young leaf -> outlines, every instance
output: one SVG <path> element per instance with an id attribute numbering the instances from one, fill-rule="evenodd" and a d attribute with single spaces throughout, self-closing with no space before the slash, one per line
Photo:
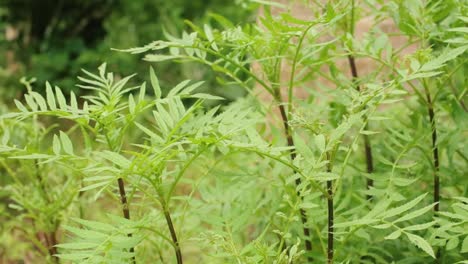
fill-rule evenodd
<path id="1" fill-rule="evenodd" d="M 65 152 L 66 153 L 70 155 L 74 155 L 73 151 L 73 147 L 72 143 L 70 139 L 67 135 L 67 134 L 61 131 L 60 132 L 60 140 L 62 144 L 63 149 Z"/>
<path id="2" fill-rule="evenodd" d="M 393 240 L 399 238 L 402 233 L 403 232 L 399 229 L 397 229 L 397 230 L 386 236 L 385 239 L 389 240 Z"/>
<path id="3" fill-rule="evenodd" d="M 51 110 L 55 110 L 57 109 L 56 106 L 55 96 L 54 96 L 52 88 L 49 82 L 46 82 L 46 92 L 47 102 Z"/>
<path id="4" fill-rule="evenodd" d="M 58 139 L 57 135 L 54 135 L 53 138 L 53 146 L 52 144 L 54 154 L 59 155 L 60 155 L 61 146 L 59 138 Z"/>
<path id="5" fill-rule="evenodd" d="M 405 233 L 411 242 L 432 257 L 435 258 L 435 255 L 433 250 L 429 243 L 421 237 L 420 236 L 409 233 Z"/>
<path id="6" fill-rule="evenodd" d="M 411 201 L 404 204 L 398 207 L 391 209 L 384 213 L 383 217 L 386 218 L 392 217 L 398 215 L 407 211 L 417 205 L 427 194 L 427 193 L 424 194 L 419 196 Z"/>
<path id="7" fill-rule="evenodd" d="M 161 97 L 161 90 L 158 79 L 155 73 L 153 68 L 151 66 L 150 68 L 150 78 L 151 84 L 153 88 L 156 99 L 160 99 Z"/>

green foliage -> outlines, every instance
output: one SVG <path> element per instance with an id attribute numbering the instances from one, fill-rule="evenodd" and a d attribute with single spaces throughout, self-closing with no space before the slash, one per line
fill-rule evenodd
<path id="1" fill-rule="evenodd" d="M 17 97 L 22 93 L 21 86 L 16 79 L 24 75 L 36 77 L 40 84 L 48 80 L 56 80 L 56 84 L 63 88 L 66 95 L 71 91 L 82 92 L 76 88 L 74 77 L 79 74 L 82 68 L 93 68 L 98 66 L 100 61 L 106 60 L 111 69 L 129 69 L 123 71 L 139 73 L 142 82 L 147 66 L 140 64 L 137 56 L 128 56 L 113 52 L 111 48 L 122 48 L 142 45 L 156 38 L 163 38 L 165 31 L 177 34 L 185 28 L 184 20 L 199 21 L 209 21 L 213 12 L 219 13 L 238 23 L 250 19 L 254 6 L 250 5 L 242 7 L 234 2 L 226 4 L 224 0 L 194 1 L 182 0 L 170 1 L 160 0 L 154 1 L 112 0 L 96 1 L 68 0 L 54 1 L 44 0 L 38 1 L 34 0 L 14 1 L 7 0 L 0 3 L 0 28 L 3 36 L 3 30 L 15 32 L 10 39 L 1 42 L 0 47 L 6 51 L 0 55 L 5 74 L 1 81 L 4 96 Z M 180 76 L 193 78 L 193 72 L 197 71 L 196 78 L 215 83 L 210 73 L 205 70 L 188 65 L 183 66 L 172 63 L 158 65 L 160 77 L 168 87 L 177 84 L 173 80 Z M 243 94 L 235 91 L 228 93 L 231 99 Z"/>
<path id="2" fill-rule="evenodd" d="M 124 77 L 111 73 L 103 63 L 96 73 L 85 70 L 80 74 L 78 87 L 89 92 L 78 98 L 72 91 L 67 99 L 62 89 L 46 82 L 43 93 L 37 92 L 28 79 L 22 80 L 28 91 L 22 100 L 15 100 L 17 111 L 3 111 L 1 118 L 0 173 L 9 177 L 2 177 L 2 198 L 8 206 L 1 209 L 0 221 L 5 222 L 2 247 L 12 249 L 9 258 L 14 259 L 26 253 L 53 263 L 313 263 L 423 263 L 437 261 L 441 263 L 464 263 L 468 253 L 466 168 L 467 164 L 465 103 L 467 43 L 463 40 L 464 3 L 451 0 L 446 7 L 439 1 L 392 1 L 381 3 L 342 1 L 307 6 L 313 11 L 309 20 L 295 17 L 282 5 L 262 1 L 265 13 L 258 24 L 237 25 L 217 14 L 203 25 L 187 22 L 192 30 L 179 34 L 168 32 L 165 40 L 156 40 L 144 46 L 124 49 L 127 53 L 144 54 L 144 59 L 159 65 L 146 71 L 148 84 L 131 75 Z M 218 93 L 206 93 L 204 88 L 213 83 L 187 80 L 170 85 L 162 80 L 159 66 L 169 62 L 208 66 L 222 85 L 244 88 L 250 94 L 227 104 Z M 384 19 L 394 19 L 401 33 L 419 48 L 407 56 L 389 41 L 392 35 L 381 30 Z M 354 26 L 364 14 L 375 22 L 369 32 L 360 38 L 355 37 Z M 365 73 L 353 63 L 364 58 L 373 61 L 372 69 Z M 269 100 L 258 99 L 259 88 L 270 96 Z M 273 15 L 271 4 L 281 13 Z"/>

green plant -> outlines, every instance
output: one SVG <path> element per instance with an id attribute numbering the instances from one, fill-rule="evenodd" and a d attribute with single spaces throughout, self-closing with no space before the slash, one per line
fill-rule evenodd
<path id="1" fill-rule="evenodd" d="M 23 137 L 24 145 L 44 144 L 35 148 L 18 146 L 3 132 L 2 167 L 6 169 L 38 165 L 55 171 L 62 165 L 74 172 L 61 180 L 68 180 L 71 192 L 58 185 L 74 201 L 56 211 L 52 231 L 58 232 L 54 252 L 45 252 L 57 261 L 84 263 L 364 263 L 418 263 L 434 261 L 441 263 L 464 263 L 468 249 L 466 189 L 463 179 L 467 161 L 464 135 L 466 128 L 464 102 L 467 41 L 460 33 L 466 31 L 463 2 L 453 1 L 446 10 L 439 2 L 402 1 L 366 2 L 344 0 L 310 4 L 310 19 L 298 19 L 280 4 L 274 4 L 277 14 L 264 2 L 264 16 L 259 18 L 260 24 L 234 25 L 222 16 L 212 16 L 222 28 L 188 22 L 193 32 L 185 32 L 179 37 L 167 33 L 167 40 L 157 40 L 145 46 L 123 50 L 135 54 L 143 54 L 146 61 L 157 63 L 168 61 L 205 64 L 215 72 L 220 83 L 244 88 L 250 94 L 229 104 L 220 104 L 221 97 L 195 91 L 205 85 L 201 82 L 182 81 L 171 89 L 163 89 L 152 67 L 149 75 L 152 91 L 147 95 L 145 83 L 130 87 L 131 76 L 119 79 L 101 66 L 98 74 L 85 71 L 79 87 L 93 91 L 78 101 L 72 92 L 68 104 L 59 89 L 46 84 L 45 97 L 30 88 L 24 103 L 16 102 L 19 111 L 2 115 L 2 131 L 11 131 L 12 126 L 46 127 L 38 141 Z M 389 41 L 393 34 L 382 31 L 383 22 L 393 18 L 400 31 L 395 34 L 418 46 L 416 52 L 404 55 L 406 44 L 398 49 Z M 375 22 L 368 33 L 359 38 L 353 32 L 354 24 L 364 16 Z M 371 72 L 358 69 L 357 60 L 372 60 Z M 50 219 L 49 210 L 31 211 L 39 219 Z M 219 104 L 213 108 L 204 108 L 206 99 Z M 270 100 L 257 97 L 260 92 L 268 93 Z M 39 196 L 41 187 L 28 189 Z M 58 118 L 68 120 L 55 127 Z M 190 100 L 194 103 L 185 107 L 184 100 Z M 18 184 L 17 189 L 23 191 L 27 188 Z M 12 206 L 24 203 L 17 199 Z"/>

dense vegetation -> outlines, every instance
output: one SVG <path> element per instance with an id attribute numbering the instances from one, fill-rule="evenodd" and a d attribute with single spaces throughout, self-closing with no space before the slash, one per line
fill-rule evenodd
<path id="1" fill-rule="evenodd" d="M 2 226 L 1 261 L 31 260 L 35 263 L 422 263 L 468 263 L 468 225 L 466 115 L 468 28 L 467 5 L 465 1 L 344 1 L 303 1 L 309 19 L 298 18 L 285 5 L 263 1 L 262 13 L 257 22 L 238 24 L 223 16 L 214 14 L 206 22 L 187 22 L 188 29 L 179 34 L 166 33 L 165 37 L 138 47 L 115 50 L 112 54 L 130 60 L 144 56 L 135 68 L 146 67 L 145 77 L 113 74 L 105 62 L 97 70 L 83 69 L 78 77 L 78 87 L 84 91 L 80 98 L 71 90 L 68 97 L 60 87 L 48 82 L 42 88 L 23 78 L 27 91 L 21 100 L 14 100 L 17 110 L 4 110 L 0 119 L 0 167 L 3 206 L 0 212 Z M 160 81 L 169 61 L 196 68 L 203 65 L 217 81 L 203 82 L 203 77 L 192 72 L 191 81 L 178 78 L 175 85 Z M 214 91 L 228 87 L 245 90 L 247 95 L 230 102 Z M 359 37 L 355 26 L 363 18 L 372 21 L 370 30 Z M 396 26 L 395 34 L 383 29 L 389 20 Z M 391 40 L 397 36 L 405 40 L 402 46 L 395 46 Z M 361 60 L 369 61 L 369 70 L 359 68 Z"/>

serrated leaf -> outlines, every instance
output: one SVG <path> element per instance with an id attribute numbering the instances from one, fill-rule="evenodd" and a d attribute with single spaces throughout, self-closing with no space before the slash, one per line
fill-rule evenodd
<path id="1" fill-rule="evenodd" d="M 468 35 L 468 27 L 455 27 L 457 28 L 452 28 L 448 29 L 448 31 L 453 32 L 467 33 Z"/>
<path id="2" fill-rule="evenodd" d="M 304 209 L 310 209 L 318 207 L 318 205 L 310 202 L 304 202 L 300 204 L 300 207 Z"/>
<path id="3" fill-rule="evenodd" d="M 103 152 L 99 152 L 98 155 L 99 156 L 121 167 L 122 168 L 128 168 L 132 162 L 128 160 L 128 159 L 121 155 L 115 152 L 104 150 Z"/>
<path id="4" fill-rule="evenodd" d="M 323 134 L 319 134 L 314 137 L 314 141 L 320 152 L 323 153 L 325 151 L 326 145 L 326 140 L 324 135 Z"/>
<path id="5" fill-rule="evenodd" d="M 83 253 L 79 252 L 81 253 L 72 253 L 60 254 L 54 255 L 61 259 L 66 260 L 76 261 L 85 259 L 89 258 L 90 254 L 92 254 L 92 252 L 87 253 Z"/>
<path id="6" fill-rule="evenodd" d="M 205 24 L 204 27 L 205 34 L 207 38 L 207 39 L 210 43 L 210 44 L 213 49 L 213 50 L 218 51 L 218 47 L 215 41 L 214 42 L 214 38 L 211 27 L 207 24 Z"/>
<path id="7" fill-rule="evenodd" d="M 78 218 L 72 218 L 72 220 L 90 229 L 95 230 L 109 232 L 115 230 L 114 226 L 113 226 L 109 224 L 96 221 L 92 221 Z"/>
<path id="8" fill-rule="evenodd" d="M 420 72 L 413 74 L 410 75 L 404 80 L 407 81 L 422 78 L 426 78 L 435 76 L 440 74 L 444 72 L 442 71 L 432 71 L 428 72 Z"/>
<path id="9" fill-rule="evenodd" d="M 402 229 L 409 231 L 412 231 L 423 230 L 427 229 L 437 223 L 435 222 L 437 221 L 432 221 L 427 223 L 414 225 L 408 226 Z"/>
<path id="10" fill-rule="evenodd" d="M 82 242 L 72 242 L 74 243 L 70 243 L 58 244 L 54 246 L 56 247 L 66 249 L 79 250 L 95 248 L 100 245 L 96 243 Z"/>
<path id="11" fill-rule="evenodd" d="M 377 219 L 368 219 L 362 218 L 364 219 L 360 219 L 346 222 L 334 224 L 334 227 L 339 228 L 341 228 L 353 226 L 367 225 L 381 221 Z"/>
<path id="12" fill-rule="evenodd" d="M 389 210 L 383 214 L 383 218 L 387 218 L 395 216 L 407 211 L 415 206 L 421 201 L 422 201 L 427 194 L 427 193 L 424 194 L 419 196 L 411 201 L 404 204 L 395 208 L 393 208 Z"/>
<path id="13" fill-rule="evenodd" d="M 79 190 L 82 191 L 82 192 L 94 189 L 110 184 L 110 183 L 106 181 L 107 182 L 100 182 L 84 187 Z"/>
<path id="14" fill-rule="evenodd" d="M 404 215 L 403 217 L 399 218 L 392 223 L 396 223 L 409 220 L 420 216 L 429 211 L 432 209 L 435 203 L 426 206 L 420 209 L 416 210 Z"/>
<path id="15" fill-rule="evenodd" d="M 53 156 L 45 154 L 29 154 L 27 155 L 23 155 L 11 157 L 9 158 L 16 159 L 47 159 L 53 157 Z"/>
<path id="16" fill-rule="evenodd" d="M 99 175 L 101 176 L 95 176 L 83 178 L 85 179 L 83 181 L 87 182 L 88 181 L 110 181 L 108 180 L 116 178 L 115 176 L 111 176 L 107 175 L 103 176 Z"/>
<path id="17" fill-rule="evenodd" d="M 420 236 L 409 233 L 405 233 L 411 242 L 432 257 L 435 258 L 435 255 L 433 250 L 429 243 L 421 237 Z"/>
<path id="18" fill-rule="evenodd" d="M 381 132 L 366 130 L 362 130 L 361 129 L 360 134 L 367 135 L 372 135 L 380 133 Z"/>
<path id="19" fill-rule="evenodd" d="M 70 226 L 65 225 L 64 228 L 76 236 L 84 239 L 88 241 L 97 241 L 102 240 L 107 238 L 107 234 L 100 232 L 92 230 L 78 228 Z"/>
<path id="20" fill-rule="evenodd" d="M 396 239 L 401 236 L 402 232 L 400 229 L 399 229 L 395 231 L 385 237 L 386 240 L 392 240 Z"/>
<path id="21" fill-rule="evenodd" d="M 190 94 L 190 98 L 195 98 L 211 100 L 226 100 L 223 97 L 217 96 L 212 95 L 203 93 L 199 93 L 191 95 Z"/>

